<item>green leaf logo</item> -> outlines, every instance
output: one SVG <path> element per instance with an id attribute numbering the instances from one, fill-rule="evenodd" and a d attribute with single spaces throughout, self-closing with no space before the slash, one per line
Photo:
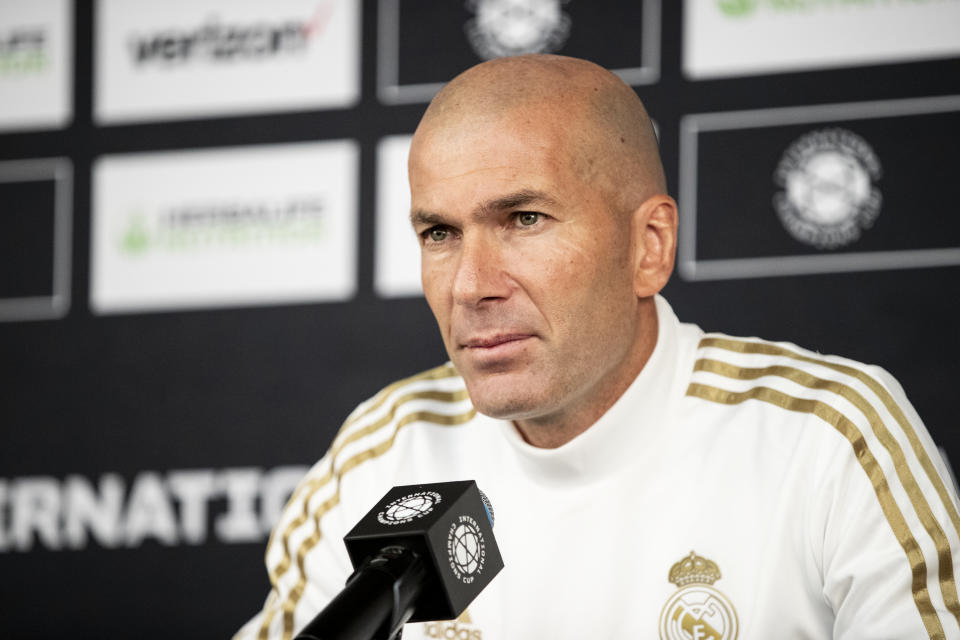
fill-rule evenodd
<path id="1" fill-rule="evenodd" d="M 721 12 L 730 17 L 740 17 L 752 13 L 757 8 L 757 0 L 717 0 L 717 5 Z"/>
<path id="2" fill-rule="evenodd" d="M 150 238 L 142 215 L 135 215 L 130 218 L 130 222 L 128 227 L 121 239 L 121 249 L 126 253 L 133 255 L 143 254 L 149 248 Z"/>

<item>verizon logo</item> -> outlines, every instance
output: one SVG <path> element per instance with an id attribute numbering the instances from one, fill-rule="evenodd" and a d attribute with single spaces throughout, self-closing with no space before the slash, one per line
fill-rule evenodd
<path id="1" fill-rule="evenodd" d="M 44 31 L 39 29 L 28 29 L 24 28 L 6 32 L 0 32 L 0 54 L 10 54 L 31 51 L 42 51 L 44 47 L 46 37 Z"/>
<path id="2" fill-rule="evenodd" d="M 196 60 L 224 62 L 275 58 L 280 56 L 301 54 L 307 50 L 311 38 L 323 32 L 331 15 L 332 1 L 320 6 L 310 20 L 288 20 L 271 24 L 263 21 L 246 24 L 222 23 L 218 17 L 211 17 L 195 28 L 183 29 L 168 29 L 150 34 L 136 35 L 130 38 L 129 49 L 136 65 L 161 64 L 181 64 Z"/>

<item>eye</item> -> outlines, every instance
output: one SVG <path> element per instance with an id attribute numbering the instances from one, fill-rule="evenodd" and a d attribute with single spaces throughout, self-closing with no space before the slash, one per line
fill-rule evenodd
<path id="1" fill-rule="evenodd" d="M 536 212 L 518 212 L 516 219 L 519 225 L 524 226 L 531 226 L 536 224 L 541 219 L 541 214 Z"/>
<path id="2" fill-rule="evenodd" d="M 436 243 L 442 242 L 448 238 L 450 232 L 447 228 L 440 226 L 434 226 L 427 230 L 422 234 L 426 240 Z"/>

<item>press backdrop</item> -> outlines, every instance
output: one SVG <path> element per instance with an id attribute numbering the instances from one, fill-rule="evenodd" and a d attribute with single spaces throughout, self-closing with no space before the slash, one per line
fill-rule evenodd
<path id="1" fill-rule="evenodd" d="M 642 96 L 657 124 L 670 186 L 682 209 L 679 269 L 664 293 L 682 319 L 728 333 L 786 341 L 882 365 L 895 374 L 948 457 L 960 461 L 960 426 L 957 422 L 960 162 L 960 1 L 602 0 L 418 0 L 134 1 L 2 0 L 0 9 L 0 618 L 3 638 L 226 637 L 259 608 L 269 586 L 261 559 L 271 523 L 297 478 L 321 455 L 351 407 L 389 382 L 444 361 L 444 352 L 417 283 L 417 247 L 407 226 L 404 154 L 425 104 L 445 79 L 486 57 L 526 51 L 554 51 L 592 59 L 618 72 Z"/>

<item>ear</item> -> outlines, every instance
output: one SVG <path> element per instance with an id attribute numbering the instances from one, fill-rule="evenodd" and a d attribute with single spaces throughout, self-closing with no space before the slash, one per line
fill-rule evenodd
<path id="1" fill-rule="evenodd" d="M 676 250 L 678 218 L 676 201 L 666 194 L 657 194 L 647 199 L 633 213 L 632 228 L 634 252 L 634 291 L 638 298 L 645 298 L 655 295 L 665 286 L 673 270 Z"/>

